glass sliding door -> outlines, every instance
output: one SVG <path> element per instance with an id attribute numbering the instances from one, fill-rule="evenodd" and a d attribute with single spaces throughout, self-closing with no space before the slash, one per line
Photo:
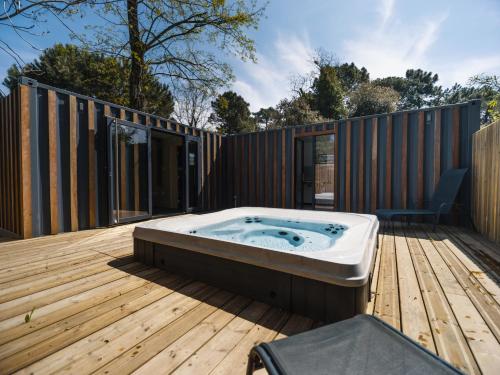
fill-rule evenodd
<path id="1" fill-rule="evenodd" d="M 327 134 L 325 135 L 315 135 L 296 138 L 295 157 L 296 172 L 295 170 L 296 207 L 303 209 L 310 209 L 333 210 L 335 206 L 334 202 L 335 174 L 335 161 L 334 157 L 335 153 L 335 134 Z"/>
<path id="2" fill-rule="evenodd" d="M 314 164 L 315 174 L 314 190 L 315 208 L 325 210 L 334 210 L 335 165 L 335 161 L 334 157 L 335 153 L 335 135 L 332 134 L 315 136 L 315 147 Z"/>
<path id="3" fill-rule="evenodd" d="M 303 209 L 314 209 L 314 181 L 315 177 L 314 175 L 315 171 L 314 166 L 314 145 L 315 141 L 314 137 L 304 137 L 296 140 L 296 164 L 297 168 L 296 173 L 296 207 Z"/>
<path id="4" fill-rule="evenodd" d="M 120 120 L 110 120 L 108 129 L 109 133 L 109 140 L 108 153 L 109 157 L 110 199 L 110 223 L 120 223 L 143 219 L 151 217 L 150 182 L 151 171 L 150 162 L 150 130 L 146 127 L 134 125 Z"/>

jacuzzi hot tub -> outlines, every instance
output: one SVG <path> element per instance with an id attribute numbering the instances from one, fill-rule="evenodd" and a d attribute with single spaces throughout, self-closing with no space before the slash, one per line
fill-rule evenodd
<path id="1" fill-rule="evenodd" d="M 369 282 L 374 262 L 377 245 L 378 221 L 374 215 L 266 208 L 241 207 L 202 215 L 189 215 L 150 221 L 137 225 L 134 231 L 134 256 L 142 262 L 208 282 L 212 284 L 310 317 L 328 322 L 343 319 L 364 311 L 369 298 Z"/>

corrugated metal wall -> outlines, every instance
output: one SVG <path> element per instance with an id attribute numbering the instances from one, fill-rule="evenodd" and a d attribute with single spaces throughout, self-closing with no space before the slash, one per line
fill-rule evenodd
<path id="1" fill-rule="evenodd" d="M 449 168 L 471 167 L 471 135 L 480 127 L 479 100 L 461 104 L 358 118 L 318 125 L 292 127 L 283 129 L 225 137 L 223 141 L 226 152 L 225 167 L 225 207 L 250 205 L 293 208 L 295 184 L 294 167 L 294 138 L 308 134 L 322 134 L 329 131 L 336 133 L 337 155 L 336 208 L 340 211 L 372 213 L 378 208 L 416 208 L 425 207 L 432 194 L 441 174 Z M 459 200 L 470 213 L 470 198 L 471 186 L 469 173 L 462 188 Z"/>
<path id="2" fill-rule="evenodd" d="M 471 167 L 471 136 L 479 127 L 479 101 L 473 101 L 456 105 L 358 118 L 329 123 L 295 127 L 224 137 L 220 135 L 191 128 L 148 114 L 26 80 L 11 95 L 1 101 L 0 187 L 1 191 L 0 227 L 10 233 L 25 237 L 91 228 L 108 225 L 108 183 L 106 145 L 107 134 L 106 115 L 149 126 L 165 128 L 176 132 L 200 137 L 202 143 L 201 208 L 207 210 L 238 206 L 295 207 L 295 137 L 336 132 L 336 209 L 340 211 L 373 212 L 376 208 L 425 207 L 442 172 L 451 167 Z M 468 174 L 459 201 L 470 211 L 471 180 Z"/>

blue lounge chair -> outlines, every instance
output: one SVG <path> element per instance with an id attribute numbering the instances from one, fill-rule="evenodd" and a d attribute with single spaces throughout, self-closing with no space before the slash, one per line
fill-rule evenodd
<path id="1" fill-rule="evenodd" d="M 433 222 L 434 226 L 439 223 L 440 216 L 443 214 L 448 214 L 451 210 L 467 170 L 467 169 L 450 169 L 443 173 L 432 198 L 428 209 L 377 209 L 375 213 L 381 219 L 391 220 L 396 216 L 408 218 L 414 216 L 433 216 Z"/>
<path id="2" fill-rule="evenodd" d="M 247 375 L 251 375 L 255 370 L 265 367 L 269 375 L 289 375 L 374 374 L 388 375 L 411 374 L 462 374 L 461 372 L 437 356 L 381 320 L 370 315 L 359 315 L 353 318 L 325 326 L 284 339 L 258 345 L 251 350 L 247 368 Z"/>

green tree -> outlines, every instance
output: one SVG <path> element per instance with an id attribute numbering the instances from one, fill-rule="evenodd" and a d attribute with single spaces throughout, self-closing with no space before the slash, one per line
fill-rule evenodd
<path id="1" fill-rule="evenodd" d="M 20 69 L 15 65 L 11 66 L 3 83 L 10 89 L 16 87 L 19 76 L 26 76 L 37 80 L 42 83 L 126 106 L 131 106 L 128 89 L 127 81 L 130 70 L 130 62 L 125 59 L 110 57 L 97 53 L 93 53 L 73 45 L 56 44 L 56 45 L 43 51 L 39 58 L 25 65 Z M 168 118 L 174 109 L 174 101 L 168 86 L 160 82 L 158 78 L 150 72 L 145 72 L 143 85 L 144 99 L 143 109 L 148 112 Z"/>
<path id="2" fill-rule="evenodd" d="M 465 86 L 458 84 L 457 83 L 450 88 L 444 90 L 440 98 L 440 104 L 452 104 L 464 102 L 473 99 L 481 99 L 481 122 L 484 124 L 490 123 L 500 119 L 500 76 L 481 74 L 470 78 Z"/>
<path id="3" fill-rule="evenodd" d="M 279 118 L 276 123 L 276 125 L 281 127 L 301 125 L 324 121 L 324 119 L 319 112 L 311 108 L 310 103 L 310 99 L 304 95 L 289 99 L 284 99 L 280 101 L 276 108 L 279 113 Z"/>
<path id="4" fill-rule="evenodd" d="M 269 108 L 262 108 L 258 111 L 254 113 L 253 114 L 254 118 L 258 125 L 263 125 L 266 130 L 270 128 L 274 127 L 279 119 L 280 114 L 279 113 L 276 109 L 272 107 L 267 107 Z"/>
<path id="5" fill-rule="evenodd" d="M 352 91 L 349 96 L 349 116 L 352 117 L 383 113 L 389 113 L 395 111 L 399 100 L 399 93 L 392 88 L 375 85 L 371 83 L 363 83 Z"/>
<path id="6" fill-rule="evenodd" d="M 400 94 L 400 100 L 398 104 L 398 108 L 399 110 L 420 108 L 437 104 L 437 99 L 441 96 L 442 90 L 441 86 L 437 85 L 439 77 L 431 72 L 427 72 L 420 69 L 408 69 L 406 73 L 405 77 L 397 77 L 393 76 L 375 80 L 374 83 L 380 86 L 390 87 Z"/>
<path id="7" fill-rule="evenodd" d="M 249 107 L 249 103 L 246 102 L 243 97 L 232 91 L 226 91 L 215 99 L 211 104 L 213 112 L 210 116 L 209 121 L 216 126 L 218 131 L 223 134 L 235 134 L 247 131 L 255 130 L 255 122 L 251 117 L 251 113 Z"/>
<path id="8" fill-rule="evenodd" d="M 314 107 L 322 117 L 330 119 L 338 119 L 346 115 L 345 101 L 344 103 L 345 93 L 342 84 L 337 75 L 336 68 L 329 65 L 324 65 L 319 68 L 319 75 L 314 80 L 312 86 L 312 91 L 314 99 Z"/>
<path id="9" fill-rule="evenodd" d="M 370 81 L 369 74 L 365 67 L 359 68 L 353 63 L 345 63 L 343 64 L 337 64 L 335 67 L 337 76 L 341 83 L 345 92 L 351 91 L 357 88 L 360 84 L 366 83 Z"/>
<path id="10" fill-rule="evenodd" d="M 130 103 L 135 108 L 143 109 L 145 73 L 151 70 L 169 79 L 174 83 L 179 80 L 204 85 L 209 89 L 215 89 L 226 84 L 232 77 L 231 67 L 220 58 L 220 51 L 236 55 L 244 59 L 255 60 L 254 41 L 247 36 L 247 28 L 256 28 L 259 20 L 264 12 L 264 7 L 251 0 L 247 1 L 201 0 L 194 1 L 176 0 L 138 0 L 116 1 L 104 0 L 94 3 L 93 7 L 102 17 L 109 18 L 110 22 L 103 27 L 95 26 L 94 38 L 87 42 L 92 48 L 121 56 L 130 60 L 130 72 L 128 78 Z"/>

